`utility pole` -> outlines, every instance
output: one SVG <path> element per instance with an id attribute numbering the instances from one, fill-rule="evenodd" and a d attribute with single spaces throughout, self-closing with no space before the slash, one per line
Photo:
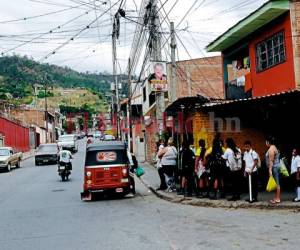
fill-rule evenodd
<path id="1" fill-rule="evenodd" d="M 170 24 L 171 30 L 170 28 L 171 36 L 171 45 L 170 43 L 171 51 L 171 60 L 172 66 L 171 64 L 172 79 L 170 82 L 170 88 L 171 102 L 173 103 L 177 98 L 176 94 L 177 86 L 177 79 L 176 60 L 176 49 L 177 45 L 176 42 L 175 33 L 174 22 L 171 22 Z"/>
<path id="2" fill-rule="evenodd" d="M 162 60 L 161 49 L 161 35 L 159 31 L 160 24 L 159 19 L 157 5 L 157 0 L 150 0 L 149 3 L 151 5 L 150 22 L 150 28 L 149 26 L 150 33 L 151 43 L 150 43 L 152 47 L 151 56 L 152 61 L 156 61 L 158 62 Z M 156 93 L 156 119 L 158 131 L 160 136 L 162 135 L 163 129 L 163 113 L 165 110 L 165 100 L 164 96 L 165 96 L 164 92 L 161 91 Z"/>
<path id="3" fill-rule="evenodd" d="M 119 90 L 117 72 L 117 57 L 116 42 L 119 36 L 119 27 L 120 29 L 119 20 L 119 13 L 116 13 L 115 17 L 114 18 L 113 28 L 112 37 L 112 41 L 113 61 L 113 70 L 114 82 L 116 99 L 117 109 L 116 119 L 117 121 L 117 136 L 118 140 L 121 140 L 121 136 L 120 121 L 119 117 L 120 113 L 120 107 Z"/>
<path id="4" fill-rule="evenodd" d="M 131 100 L 132 96 L 131 83 L 131 71 L 130 64 L 131 62 L 129 57 L 128 62 L 128 66 L 129 64 L 128 71 L 128 91 L 127 114 L 127 118 L 128 136 L 128 149 L 130 153 L 131 151 L 131 147 L 132 129 L 132 121 L 131 123 L 132 113 Z"/>
<path id="5" fill-rule="evenodd" d="M 46 73 L 44 77 L 44 81 L 45 97 L 45 114 L 46 130 L 46 143 L 48 143 L 48 129 L 49 131 L 48 124 L 48 111 L 47 96 L 47 77 Z"/>

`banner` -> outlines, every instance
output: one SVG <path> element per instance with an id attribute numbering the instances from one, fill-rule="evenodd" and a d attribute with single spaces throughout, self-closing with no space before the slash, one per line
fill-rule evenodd
<path id="1" fill-rule="evenodd" d="M 166 63 L 164 62 L 152 62 L 152 72 L 148 78 L 148 82 L 150 83 L 151 93 L 152 91 L 159 92 L 166 92 L 168 91 L 167 80 L 166 67 Z"/>

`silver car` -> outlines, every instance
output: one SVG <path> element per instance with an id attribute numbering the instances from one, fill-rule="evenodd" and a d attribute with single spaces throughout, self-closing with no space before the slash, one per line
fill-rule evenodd
<path id="1" fill-rule="evenodd" d="M 68 135 L 63 135 L 59 136 L 58 143 L 57 142 L 58 146 L 62 149 L 65 149 L 70 151 L 73 152 L 73 153 L 78 151 L 78 146 L 77 135 L 71 134 L 66 134 Z"/>

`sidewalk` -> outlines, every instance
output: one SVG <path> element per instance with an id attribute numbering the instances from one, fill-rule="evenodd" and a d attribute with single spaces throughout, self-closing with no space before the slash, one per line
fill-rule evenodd
<path id="1" fill-rule="evenodd" d="M 144 185 L 146 186 L 158 197 L 171 202 L 187 205 L 199 206 L 203 207 L 226 208 L 248 208 L 271 209 L 286 209 L 295 210 L 295 212 L 300 212 L 300 203 L 291 202 L 294 197 L 294 194 L 290 192 L 282 192 L 282 203 L 273 205 L 268 201 L 273 198 L 274 194 L 266 192 L 259 192 L 259 202 L 253 203 L 251 204 L 243 200 L 248 198 L 247 194 L 243 194 L 240 201 L 232 202 L 228 201 L 224 199 L 215 200 L 205 199 L 201 199 L 194 197 L 185 197 L 174 192 L 171 193 L 162 191 L 155 191 L 159 186 L 160 182 L 158 174 L 156 168 L 148 163 L 145 162 L 141 164 L 145 170 L 145 175 L 140 178 Z"/>

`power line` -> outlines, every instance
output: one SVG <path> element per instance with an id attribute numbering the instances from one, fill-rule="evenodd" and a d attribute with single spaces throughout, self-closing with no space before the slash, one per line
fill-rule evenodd
<path id="1" fill-rule="evenodd" d="M 56 27 L 47 32 L 41 34 L 36 37 L 33 38 L 28 41 L 25 42 L 20 44 L 20 45 L 14 47 L 2 52 L 1 55 L 7 54 L 7 53 L 23 46 L 44 36 L 48 34 L 52 34 L 53 32 L 54 31 L 60 29 L 70 23 L 80 18 L 85 15 L 89 14 L 88 10 L 87 12 L 84 13 L 68 21 L 63 24 Z"/>
<path id="2" fill-rule="evenodd" d="M 209 81 L 205 75 L 205 73 L 204 75 L 201 68 L 197 66 L 197 67 L 199 70 L 201 74 L 205 80 L 208 84 L 208 85 L 211 89 L 216 95 L 217 96 L 220 98 L 221 98 L 214 88 L 211 85 Z M 185 50 L 187 54 L 188 54 L 191 59 L 192 59 L 192 57 L 188 50 L 187 49 L 185 45 L 180 38 L 176 32 L 175 33 L 175 34 L 177 38 L 178 39 Z"/>
<path id="3" fill-rule="evenodd" d="M 197 3 L 198 1 L 199 0 L 195 0 L 194 2 L 189 9 L 185 14 L 181 20 L 177 25 L 176 27 L 177 29 L 184 20 L 187 16 L 192 10 Z"/>
<path id="4" fill-rule="evenodd" d="M 99 16 L 91 22 L 84 28 L 78 32 L 73 36 L 61 45 L 56 48 L 51 52 L 49 53 L 40 60 L 42 61 L 49 58 L 52 55 L 56 54 L 58 50 L 59 50 L 68 44 L 81 34 L 83 32 L 90 28 L 90 26 L 94 24 L 99 19 L 107 13 L 112 9 L 112 7 L 116 6 L 121 0 L 118 0 L 115 4 L 111 5 L 113 6 L 111 7 L 105 11 Z"/>
<path id="5" fill-rule="evenodd" d="M 49 5 L 63 7 L 72 7 L 71 5 L 63 4 L 52 1 L 46 0 L 28 0 L 35 3 L 39 3 Z"/>
<path id="6" fill-rule="evenodd" d="M 46 13 L 33 16 L 25 17 L 17 19 L 2 21 L 0 21 L 0 24 L 4 24 L 16 22 L 23 21 L 25 21 L 33 19 L 47 16 L 56 14 L 71 10 L 77 8 L 81 6 L 82 5 L 77 5 L 79 6 L 74 6 L 63 9 L 62 10 L 54 11 Z"/>

